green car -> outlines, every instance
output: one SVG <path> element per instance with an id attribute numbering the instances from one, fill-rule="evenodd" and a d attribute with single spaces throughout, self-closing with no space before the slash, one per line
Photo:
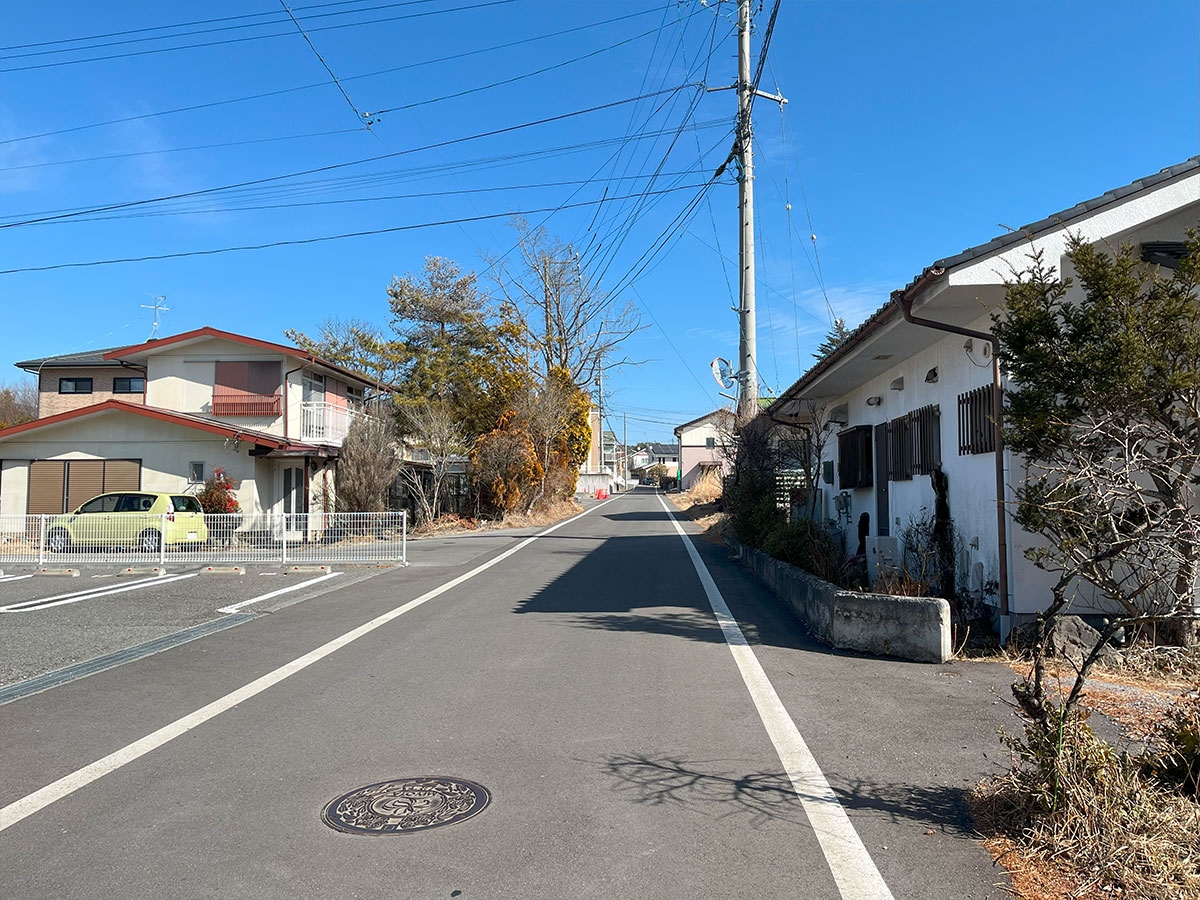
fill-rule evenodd
<path id="1" fill-rule="evenodd" d="M 158 552 L 162 547 L 203 545 L 209 538 L 202 508 L 195 497 L 181 494 L 142 491 L 105 493 L 88 500 L 72 513 L 56 517 L 48 524 L 47 547 L 55 553 L 69 552 L 73 547 L 121 547 L 146 552 Z"/>

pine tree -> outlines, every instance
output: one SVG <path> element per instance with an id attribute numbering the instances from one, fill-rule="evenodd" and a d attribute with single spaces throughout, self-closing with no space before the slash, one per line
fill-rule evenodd
<path id="1" fill-rule="evenodd" d="M 832 326 L 825 339 L 819 346 L 817 352 L 813 354 L 815 359 L 822 360 L 838 349 L 851 335 L 852 331 L 846 324 L 845 320 L 840 317 L 835 317 Z"/>

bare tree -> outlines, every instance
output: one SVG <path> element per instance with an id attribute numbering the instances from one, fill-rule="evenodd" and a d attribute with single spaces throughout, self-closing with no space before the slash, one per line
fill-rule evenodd
<path id="1" fill-rule="evenodd" d="M 395 429 L 391 419 L 378 416 L 360 416 L 353 421 L 343 444 L 337 468 L 335 485 L 336 507 L 339 512 L 374 512 L 386 510 L 389 489 L 400 471 L 401 464 L 396 452 Z"/>
<path id="2" fill-rule="evenodd" d="M 411 438 L 414 450 L 419 460 L 405 460 L 399 471 L 401 479 L 416 502 L 416 521 L 421 524 L 431 522 L 439 515 L 446 483 L 455 466 L 463 463 L 470 449 L 464 430 L 447 403 L 439 400 L 409 404 L 402 412 L 406 438 Z"/>
<path id="3" fill-rule="evenodd" d="M 550 237 L 544 228 L 531 228 L 525 220 L 517 217 L 513 225 L 518 230 L 520 262 L 510 268 L 498 257 L 489 258 L 493 276 L 503 298 L 504 316 L 516 326 L 514 339 L 540 382 L 556 368 L 567 372 L 572 383 L 585 390 L 598 380 L 601 367 L 608 369 L 634 363 L 621 351 L 622 342 L 641 328 L 640 316 L 631 301 L 620 304 L 604 293 L 584 270 L 579 255 L 570 246 Z"/>
<path id="4" fill-rule="evenodd" d="M 540 484 L 537 493 L 531 500 L 531 507 L 546 498 L 548 479 L 558 470 L 571 468 L 577 461 L 568 459 L 555 460 L 555 453 L 569 456 L 568 437 L 574 428 L 578 428 L 581 418 L 586 424 L 589 407 L 586 397 L 579 389 L 567 381 L 561 370 L 556 370 L 539 388 L 527 394 L 519 410 L 528 430 L 530 438 L 537 452 L 541 468 Z"/>
<path id="5" fill-rule="evenodd" d="M 9 384 L 0 385 L 0 428 L 21 424 L 36 419 L 38 415 L 38 393 L 36 385 L 32 380 L 25 379 Z"/>

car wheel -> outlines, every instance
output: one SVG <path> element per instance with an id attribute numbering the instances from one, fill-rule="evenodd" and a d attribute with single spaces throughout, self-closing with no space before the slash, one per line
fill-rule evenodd
<path id="1" fill-rule="evenodd" d="M 56 528 L 51 530 L 47 538 L 47 546 L 50 551 L 56 553 L 62 553 L 69 552 L 72 545 L 72 541 L 69 533 L 66 529 L 60 528 Z"/>
<path id="2" fill-rule="evenodd" d="M 159 551 L 162 545 L 162 536 L 157 530 L 151 529 L 145 529 L 139 537 L 138 548 L 141 552 L 151 553 Z"/>

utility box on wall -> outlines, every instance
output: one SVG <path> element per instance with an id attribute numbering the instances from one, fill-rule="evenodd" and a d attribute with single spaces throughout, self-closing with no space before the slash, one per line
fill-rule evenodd
<path id="1" fill-rule="evenodd" d="M 899 550 L 897 538 L 893 536 L 868 536 L 866 543 L 866 549 L 868 576 L 873 585 L 883 575 L 899 572 L 900 566 Z"/>

